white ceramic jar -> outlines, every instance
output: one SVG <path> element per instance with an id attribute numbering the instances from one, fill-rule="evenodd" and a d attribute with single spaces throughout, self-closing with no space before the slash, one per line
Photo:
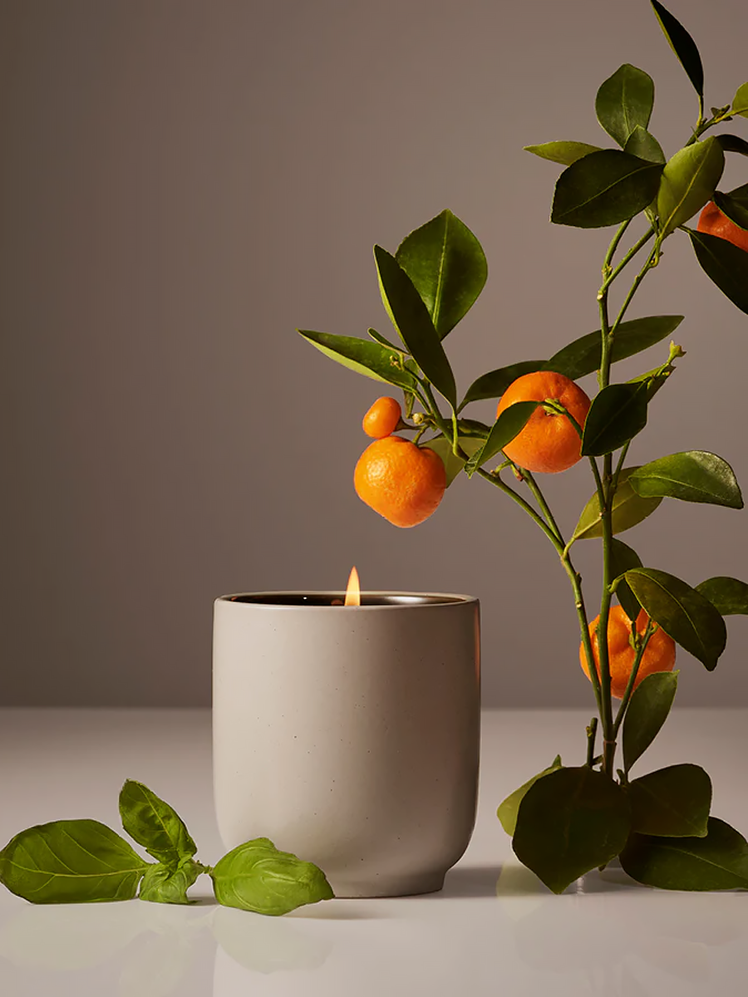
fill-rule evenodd
<path id="1" fill-rule="evenodd" d="M 215 801 L 220 832 L 227 850 L 253 837 L 268 836 L 278 846 L 322 867 L 337 897 L 393 896 L 431 892 L 442 888 L 445 873 L 465 852 L 474 824 L 477 793 L 480 709 L 479 604 L 476 598 L 457 595 L 365 593 L 361 607 L 345 607 L 331 603 L 340 593 L 258 593 L 220 597 L 214 606 L 213 723 Z"/>

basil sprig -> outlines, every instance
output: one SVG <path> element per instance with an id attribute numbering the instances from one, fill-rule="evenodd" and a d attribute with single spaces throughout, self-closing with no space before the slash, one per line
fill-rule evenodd
<path id="1" fill-rule="evenodd" d="M 124 838 L 99 821 L 89 819 L 56 821 L 28 828 L 14 836 L 0 853 L 0 882 L 13 893 L 34 904 L 94 902 L 134 899 L 164 903 L 189 904 L 188 891 L 202 873 L 212 877 L 218 903 L 270 915 L 281 915 L 299 907 L 335 896 L 323 872 L 316 865 L 276 849 L 268 838 L 257 838 L 232 850 L 212 868 L 196 861 L 197 847 L 186 826 L 174 809 L 142 783 L 127 779 L 120 793 L 119 808 L 124 829 L 156 862 L 149 862 L 140 856 Z"/>

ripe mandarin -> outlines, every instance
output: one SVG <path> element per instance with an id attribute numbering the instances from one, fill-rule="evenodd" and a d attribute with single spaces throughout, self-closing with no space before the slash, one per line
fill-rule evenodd
<path id="1" fill-rule="evenodd" d="M 568 469 L 581 458 L 581 442 L 576 429 L 566 416 L 549 413 L 539 406 L 518 436 L 503 448 L 506 457 L 521 467 L 533 472 L 555 473 Z M 563 375 L 550 371 L 538 371 L 521 376 L 508 387 L 499 402 L 497 409 L 497 417 L 511 405 L 522 401 L 554 399 L 561 403 L 574 418 L 580 427 L 584 426 L 591 402 L 586 393 L 571 380 Z"/>
<path id="2" fill-rule="evenodd" d="M 399 436 L 388 436 L 371 443 L 360 457 L 354 472 L 354 484 L 357 494 L 364 502 L 394 525 L 405 528 L 414 526 L 424 521 L 435 511 L 442 499 L 446 486 L 446 474 L 443 460 L 431 449 L 418 446 Z"/>
<path id="3" fill-rule="evenodd" d="M 631 627 L 629 619 L 620 605 L 612 605 L 610 611 L 608 629 L 609 662 L 611 678 L 611 694 L 618 699 L 623 699 L 636 654 L 631 642 Z M 650 638 L 639 666 L 634 688 L 649 674 L 662 671 L 670 671 L 674 668 L 676 652 L 675 642 L 658 626 Z M 597 632 L 599 623 L 599 615 L 589 626 L 595 664 L 599 675 L 599 641 Z M 642 609 L 636 620 L 636 632 L 641 635 L 645 632 L 649 618 Z M 590 677 L 583 643 L 580 647 L 580 663 L 585 674 Z"/>
<path id="4" fill-rule="evenodd" d="M 701 212 L 697 226 L 698 231 L 719 237 L 728 241 L 742 249 L 748 251 L 748 231 L 738 226 L 721 211 L 714 202 L 710 201 Z"/>
<path id="5" fill-rule="evenodd" d="M 362 423 L 363 430 L 368 436 L 378 439 L 386 437 L 392 434 L 400 421 L 402 413 L 400 403 L 394 398 L 387 396 L 382 396 L 375 401 L 364 416 Z"/>

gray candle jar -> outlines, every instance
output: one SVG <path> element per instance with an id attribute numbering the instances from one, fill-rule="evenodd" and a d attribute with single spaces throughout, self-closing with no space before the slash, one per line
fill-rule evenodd
<path id="1" fill-rule="evenodd" d="M 361 607 L 331 605 L 342 593 L 269 593 L 222 596 L 214 604 L 213 701 L 214 787 L 219 830 L 227 850 L 259 835 L 271 838 L 277 846 L 321 866 L 338 897 L 396 896 L 436 891 L 442 887 L 445 873 L 465 853 L 474 825 L 477 796 L 480 724 L 479 602 L 462 595 L 363 593 Z"/>

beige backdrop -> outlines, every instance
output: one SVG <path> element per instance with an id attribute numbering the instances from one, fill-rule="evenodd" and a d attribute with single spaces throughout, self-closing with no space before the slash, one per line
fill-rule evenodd
<path id="1" fill-rule="evenodd" d="M 239 590 L 341 587 L 355 561 L 366 587 L 469 592 L 483 602 L 485 702 L 498 705 L 591 705 L 590 689 L 578 666 L 576 621 L 565 577 L 545 540 L 522 514 L 479 479 L 457 481 L 433 519 L 413 530 L 397 530 L 357 501 L 351 471 L 366 442 L 359 423 L 378 386 L 325 360 L 294 334 L 296 326 L 360 336 L 371 324 L 387 332 L 370 253 L 374 241 L 392 250 L 408 231 L 450 206 L 484 242 L 491 274 L 482 298 L 448 343 L 461 387 L 489 368 L 550 353 L 595 326 L 600 259 L 610 233 L 552 227 L 547 220 L 557 167 L 522 153 L 522 145 L 560 138 L 605 142 L 594 116 L 595 89 L 626 60 L 655 76 L 658 99 L 651 127 L 670 154 L 687 138 L 696 100 L 644 0 L 544 0 L 515 4 L 484 0 L 262 0 L 3 0 L 0 10 L 0 258 L 4 483 L 2 703 L 7 704 L 206 704 L 210 695 L 211 603 L 216 594 Z M 678 338 L 689 353 L 651 410 L 651 426 L 631 452 L 636 462 L 681 449 L 712 448 L 730 460 L 747 488 L 746 397 L 748 319 L 720 297 L 678 236 L 630 314 L 685 312 Z M 748 513 L 669 502 L 627 538 L 648 562 L 695 583 L 712 574 L 748 575 Z M 671 7 L 697 37 L 705 61 L 708 103 L 727 103 L 747 75 L 748 7 L 740 0 L 671 0 Z M 714 676 L 683 652 L 680 703 L 748 704 L 748 622 L 734 619 L 727 653 Z M 547 484 L 568 529 L 591 490 L 582 465 Z M 726 188 L 748 180 L 748 160 L 731 157 Z M 664 346 L 622 368 L 628 376 L 661 362 Z M 589 544 L 578 557 L 594 587 L 596 548 Z M 748 120 L 733 127 L 748 138 Z"/>

